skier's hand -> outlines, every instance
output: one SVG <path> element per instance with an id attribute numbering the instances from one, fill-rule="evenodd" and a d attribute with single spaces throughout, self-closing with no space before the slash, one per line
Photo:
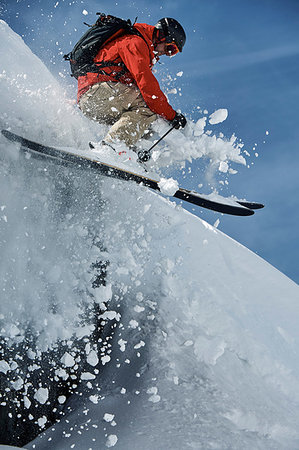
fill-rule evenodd
<path id="1" fill-rule="evenodd" d="M 182 114 L 177 112 L 174 118 L 171 122 L 172 126 L 177 129 L 184 128 L 186 126 L 187 122 L 187 121 L 184 115 Z"/>

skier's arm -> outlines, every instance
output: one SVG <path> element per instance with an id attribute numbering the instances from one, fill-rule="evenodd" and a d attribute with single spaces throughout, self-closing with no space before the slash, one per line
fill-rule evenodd
<path id="1" fill-rule="evenodd" d="M 166 97 L 161 90 L 158 82 L 151 70 L 149 62 L 148 48 L 145 42 L 140 37 L 135 37 L 130 40 L 130 44 L 124 48 L 120 46 L 119 51 L 119 55 L 134 79 L 148 107 L 155 113 L 170 121 L 174 119 L 176 113 L 168 102 Z"/>

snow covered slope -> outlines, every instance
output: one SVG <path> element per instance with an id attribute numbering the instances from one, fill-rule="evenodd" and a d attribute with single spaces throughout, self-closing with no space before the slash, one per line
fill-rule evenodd
<path id="1" fill-rule="evenodd" d="M 46 407 L 52 400 L 52 386 L 60 379 L 71 379 L 77 393 L 66 402 L 61 393 L 58 400 L 67 414 L 58 424 L 44 432 L 26 447 L 38 449 L 94 449 L 112 447 L 123 449 L 295 449 L 299 447 L 299 373 L 298 346 L 299 287 L 257 256 L 210 225 L 146 189 L 129 183 L 102 178 L 76 168 L 62 168 L 53 163 L 22 158 L 17 147 L 0 138 L 0 243 L 1 247 L 0 276 L 1 283 L 0 328 L 3 355 L 0 359 L 0 371 L 5 389 L 18 394 L 16 405 L 22 410 L 22 420 L 34 422 L 44 431 L 51 423 Z M 102 128 L 85 120 L 67 99 L 58 84 L 43 65 L 5 23 L 0 22 L 0 49 L 4 70 L 0 75 L 0 92 L 4 99 L 0 107 L 0 126 L 53 145 L 85 146 L 87 141 L 99 139 Z M 196 148 L 197 153 L 214 155 L 215 160 L 235 159 L 240 151 L 230 143 L 198 132 L 198 123 L 192 131 L 202 137 Z M 46 386 L 43 378 L 32 379 L 44 366 L 48 354 L 55 375 Z M 107 336 L 90 337 L 98 325 L 97 320 L 106 325 Z M 187 149 L 194 151 L 194 142 L 185 135 Z M 95 283 L 96 273 L 105 276 L 105 283 Z M 26 373 L 22 364 L 27 358 L 31 362 Z M 6 41 L 17 58 L 8 55 Z M 7 393 L 1 386 L 2 407 Z M 36 415 L 26 413 L 32 404 Z"/>

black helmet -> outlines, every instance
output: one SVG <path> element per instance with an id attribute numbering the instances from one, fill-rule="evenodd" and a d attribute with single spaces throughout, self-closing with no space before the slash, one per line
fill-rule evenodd
<path id="1" fill-rule="evenodd" d="M 154 27 L 157 31 L 156 36 L 159 41 L 162 37 L 168 42 L 175 42 L 175 43 L 181 53 L 186 41 L 186 36 L 185 32 L 183 28 L 178 21 L 172 18 L 161 18 Z"/>

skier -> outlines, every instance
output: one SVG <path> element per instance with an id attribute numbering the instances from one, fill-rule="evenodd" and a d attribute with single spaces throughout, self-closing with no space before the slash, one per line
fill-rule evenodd
<path id="1" fill-rule="evenodd" d="M 146 161 L 151 157 L 146 151 L 138 151 L 136 144 L 141 137 L 148 134 L 151 123 L 159 116 L 170 122 L 177 129 L 186 127 L 186 119 L 184 115 L 175 111 L 168 102 L 151 70 L 154 64 L 162 55 L 173 56 L 182 51 L 186 40 L 186 36 L 183 27 L 173 18 L 163 18 L 154 26 L 138 23 L 134 25 L 140 35 L 126 34 L 104 45 L 99 51 L 94 61 L 102 66 L 97 73 L 88 73 L 78 78 L 78 103 L 81 110 L 90 119 L 112 125 L 103 142 L 115 149 L 119 141 L 123 141 L 130 148 L 138 152 L 139 160 Z"/>

